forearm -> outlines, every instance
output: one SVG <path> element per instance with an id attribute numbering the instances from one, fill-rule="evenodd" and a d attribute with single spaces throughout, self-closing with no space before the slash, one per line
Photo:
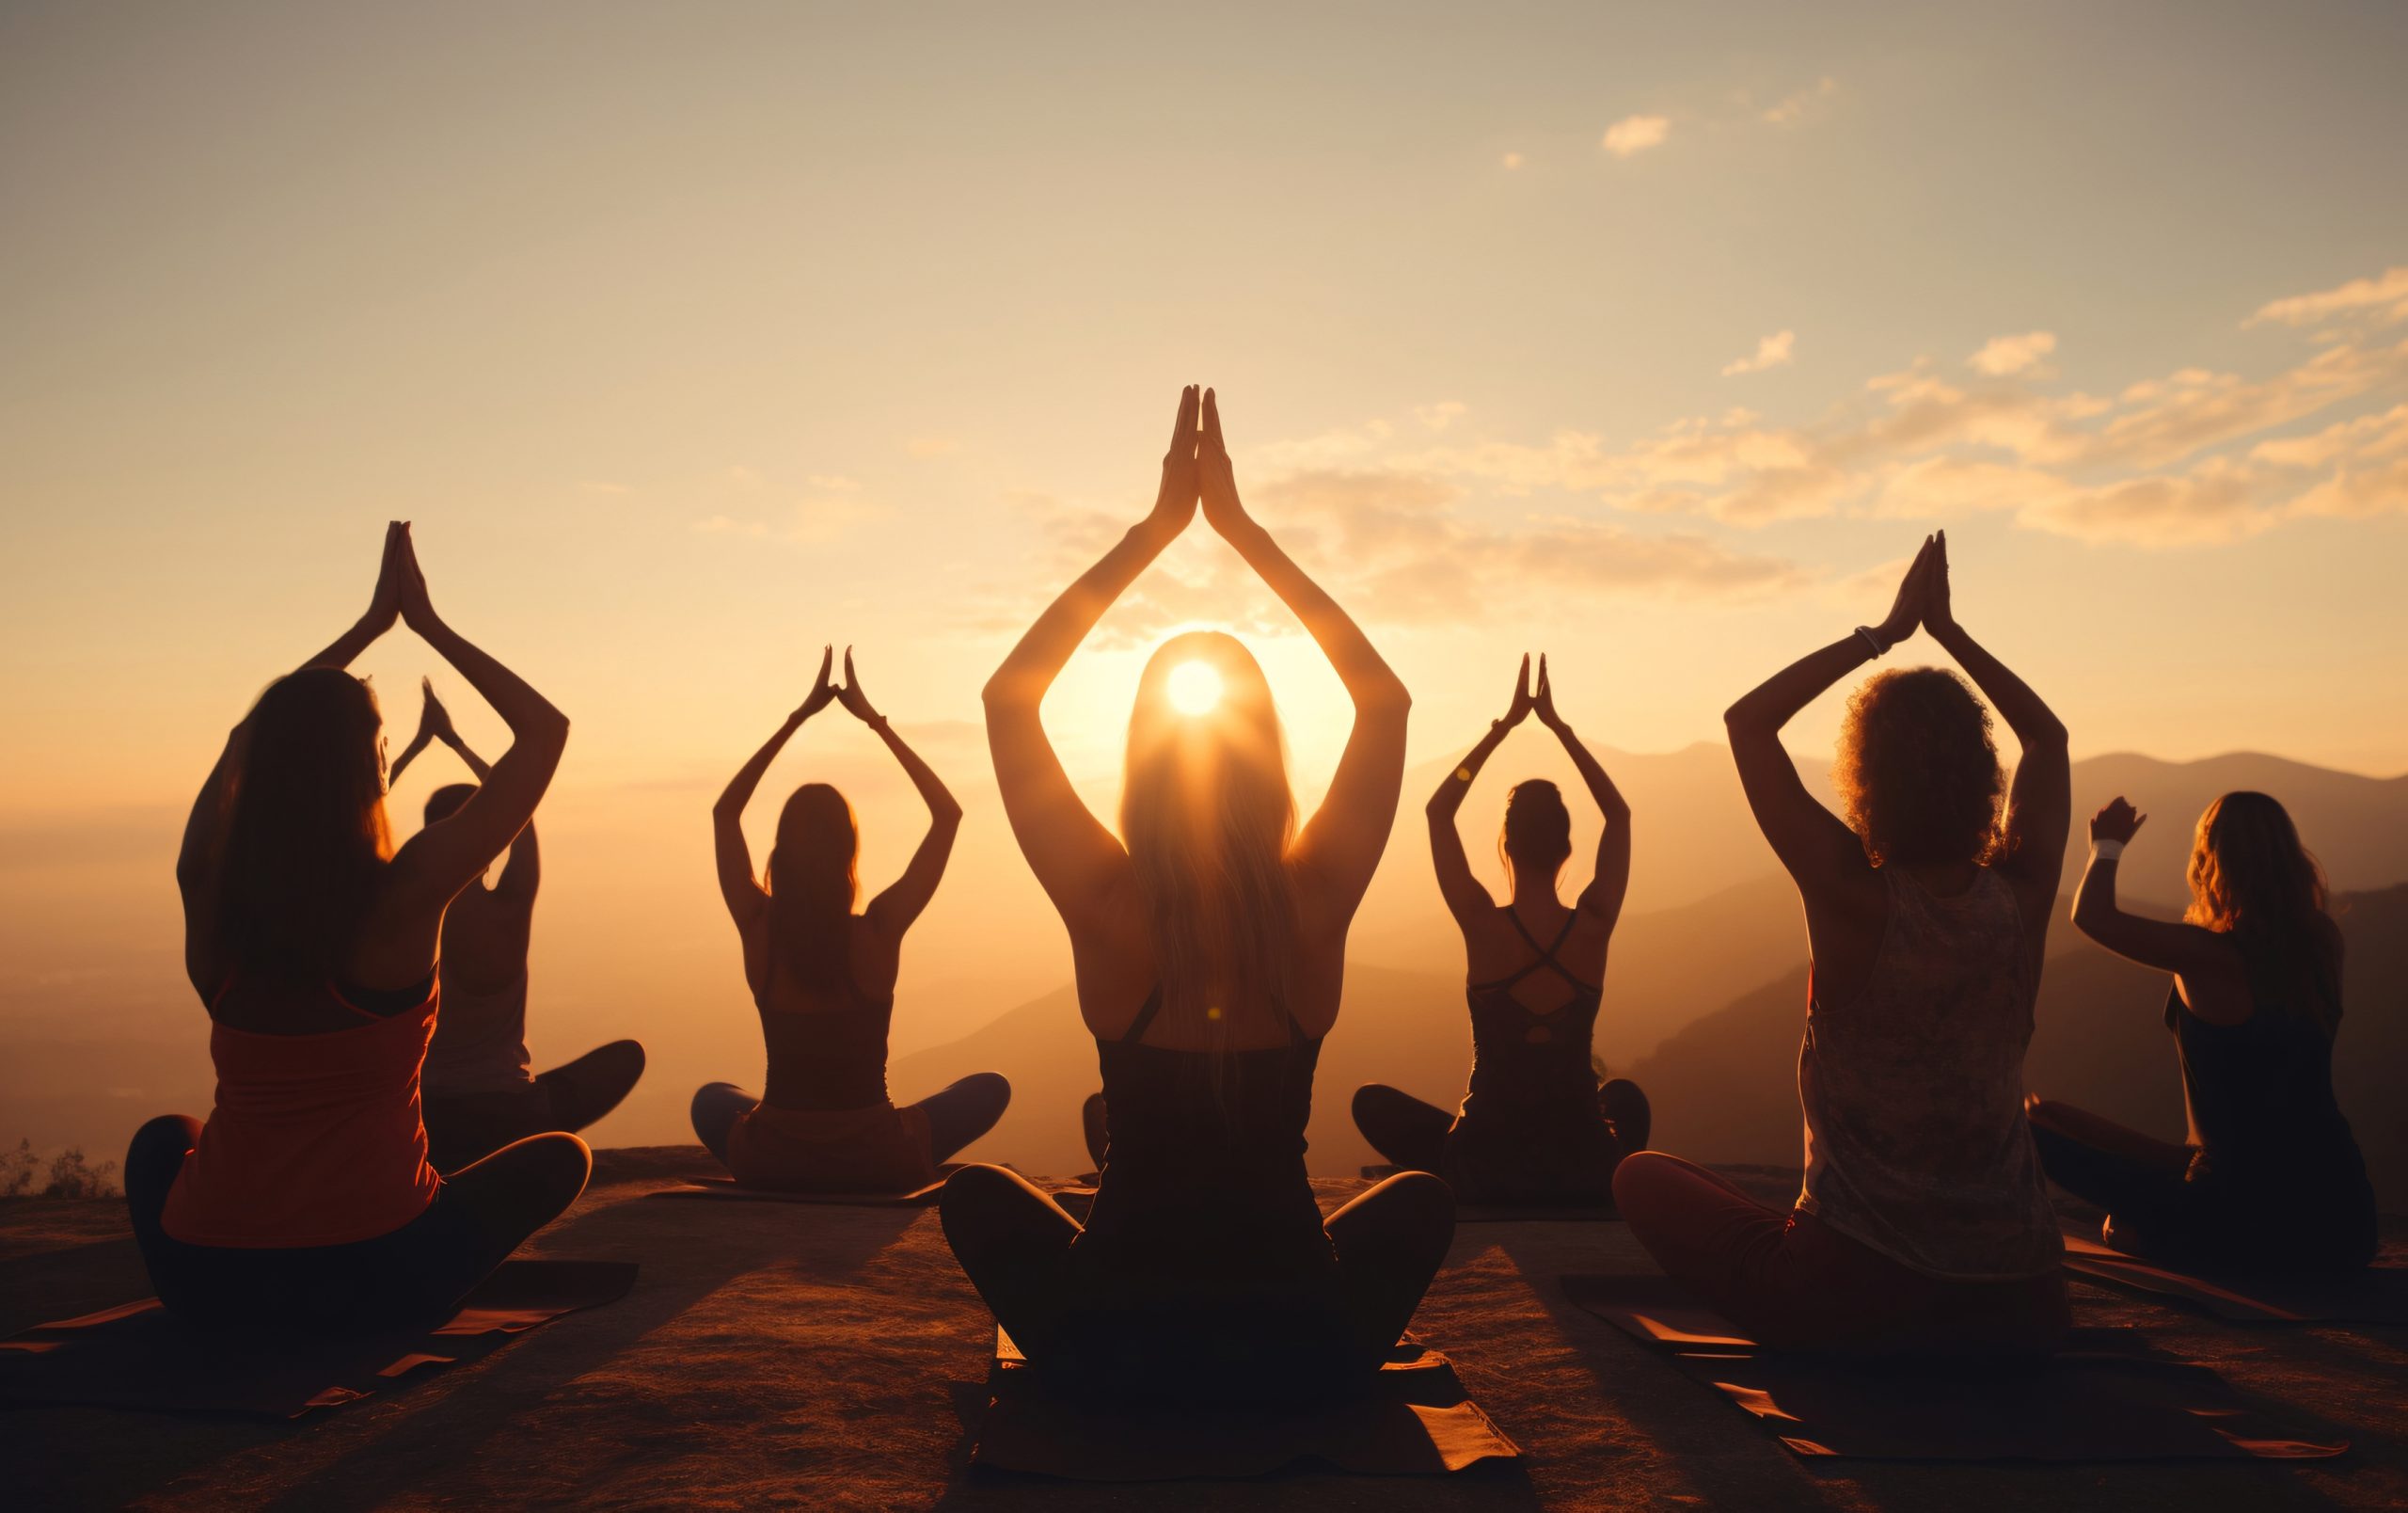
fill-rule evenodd
<path id="1" fill-rule="evenodd" d="M 942 823 L 958 822 L 961 813 L 960 806 L 933 769 L 894 730 L 891 724 L 881 718 L 874 727 L 891 753 L 909 776 L 936 821 Z"/>
<path id="2" fill-rule="evenodd" d="M 803 716 L 797 714 L 790 716 L 739 770 L 730 781 L 714 805 L 714 814 L 723 818 L 739 815 L 749 804 L 768 769 L 803 722 Z"/>
<path id="3" fill-rule="evenodd" d="M 1559 724 L 1552 727 L 1582 778 L 1591 796 L 1609 821 L 1620 823 L 1627 820 L 1630 813 L 1629 805 L 1604 769 L 1567 725 Z"/>
<path id="4" fill-rule="evenodd" d="M 1108 552 L 1058 597 L 1030 628 L 986 686 L 984 695 L 989 707 L 1021 701 L 1034 707 L 1101 617 L 1166 546 L 1173 536 L 1149 520 L 1132 528 Z"/>
<path id="5" fill-rule="evenodd" d="M 1511 727 L 1501 721 L 1495 724 L 1456 767 L 1445 775 L 1426 805 L 1426 811 L 1434 820 L 1442 819 L 1451 823 L 1474 781 L 1489 757 L 1501 743 Z"/>
<path id="6" fill-rule="evenodd" d="M 2086 935 L 2096 938 L 2103 928 L 2122 914 L 2115 899 L 2119 863 L 2116 855 L 2100 855 L 2095 848 L 2077 888 L 2072 908 L 2072 923 Z"/>
<path id="7" fill-rule="evenodd" d="M 1733 735 L 1773 735 L 1808 704 L 1874 657 L 1874 648 L 1861 634 L 1851 633 L 1791 663 L 1734 704 L 1726 712 L 1726 723 Z"/>
<path id="8" fill-rule="evenodd" d="M 478 756 L 455 732 L 442 738 L 481 783 L 490 777 L 491 766 Z"/>
<path id="9" fill-rule="evenodd" d="M 454 668 L 504 721 L 517 739 L 534 736 L 564 739 L 568 723 L 565 715 L 515 674 L 439 619 L 419 629 L 429 645 Z"/>
<path id="10" fill-rule="evenodd" d="M 1933 629 L 1934 638 L 1964 670 L 1998 711 L 2025 749 L 2065 745 L 2067 730 L 2035 691 L 1957 625 L 1951 624 Z"/>
<path id="11" fill-rule="evenodd" d="M 379 623 L 372 617 L 363 616 L 328 645 L 301 664 L 302 668 L 324 667 L 346 668 L 384 633 L 390 622 Z"/>
<path id="12" fill-rule="evenodd" d="M 1370 703 L 1409 701 L 1405 687 L 1347 613 L 1294 563 L 1263 527 L 1250 519 L 1223 533 L 1239 554 L 1298 617 L 1328 660 L 1358 708 Z"/>

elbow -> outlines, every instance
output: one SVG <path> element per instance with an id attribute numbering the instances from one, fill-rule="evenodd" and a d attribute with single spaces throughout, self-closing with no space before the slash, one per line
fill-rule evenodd
<path id="1" fill-rule="evenodd" d="M 1378 714 L 1394 718 L 1402 718 L 1409 714 L 1412 702 L 1410 692 L 1400 678 L 1390 672 L 1375 680 L 1355 697 L 1358 712 Z"/>
<path id="2" fill-rule="evenodd" d="M 962 820 L 964 812 L 959 803 L 948 794 L 932 801 L 929 805 L 934 827 L 946 830 L 957 830 Z"/>
<path id="3" fill-rule="evenodd" d="M 1748 701 L 1743 699 L 1726 709 L 1723 718 L 1726 732 L 1735 739 L 1755 730 L 1757 724 Z"/>
<path id="4" fill-rule="evenodd" d="M 2064 752 L 2067 748 L 2069 738 L 2067 726 L 2052 713 L 2034 723 L 2032 729 L 2017 731 L 2019 741 L 2026 751 Z"/>

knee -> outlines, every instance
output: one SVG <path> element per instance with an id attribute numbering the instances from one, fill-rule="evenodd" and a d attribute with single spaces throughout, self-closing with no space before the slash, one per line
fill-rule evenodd
<path id="1" fill-rule="evenodd" d="M 124 1181 L 129 1200 L 137 1198 L 137 1187 L 146 1195 L 172 1180 L 185 1155 L 196 1146 L 201 1127 L 198 1122 L 183 1115 L 164 1115 L 152 1119 L 140 1127 L 131 1140 L 123 1163 Z"/>
<path id="2" fill-rule="evenodd" d="M 633 1039 L 625 1039 L 609 1043 L 604 1049 L 624 1071 L 630 1080 L 640 1076 L 648 1065 L 646 1051 L 641 1042 Z"/>
<path id="3" fill-rule="evenodd" d="M 1397 1094 L 1395 1090 L 1386 1085 L 1374 1082 L 1361 1085 L 1355 1090 L 1351 1102 L 1352 1115 L 1359 1126 L 1369 1118 L 1374 1119 L 1383 1106 L 1393 1101 Z"/>
<path id="4" fill-rule="evenodd" d="M 689 1119 L 698 1131 L 705 1128 L 706 1124 L 725 1117 L 721 1110 L 739 1106 L 750 1097 L 734 1084 L 721 1081 L 707 1083 L 699 1088 L 689 1102 Z"/>
<path id="5" fill-rule="evenodd" d="M 1642 1151 L 1627 1155 L 1616 1167 L 1611 1184 L 1615 1203 L 1628 1222 L 1639 1223 L 1656 1210 L 1664 1194 L 1680 1180 L 1685 1162 L 1660 1153 Z"/>
<path id="6" fill-rule="evenodd" d="M 1450 1186 L 1441 1178 L 1427 1171 L 1407 1171 L 1387 1179 L 1382 1186 L 1386 1198 L 1413 1225 L 1451 1234 L 1455 1218 L 1456 1201 Z"/>
<path id="7" fill-rule="evenodd" d="M 1011 1095 L 1011 1089 L 1008 1079 L 999 1073 L 982 1072 L 964 1076 L 956 1086 L 974 1095 L 981 1104 L 994 1109 L 998 1115 L 1009 1106 Z"/>
<path id="8" fill-rule="evenodd" d="M 980 1162 L 959 1167 L 950 1174 L 939 1195 L 940 1220 L 950 1243 L 958 1252 L 966 1226 L 974 1222 L 974 1216 L 991 1212 L 1022 1184 L 1019 1176 L 1001 1167 Z"/>
<path id="9" fill-rule="evenodd" d="M 578 1135 L 552 1131 L 519 1141 L 519 1148 L 529 1153 L 524 1156 L 548 1191 L 559 1194 L 563 1207 L 581 1194 L 591 1179 L 593 1165 L 592 1150 Z"/>

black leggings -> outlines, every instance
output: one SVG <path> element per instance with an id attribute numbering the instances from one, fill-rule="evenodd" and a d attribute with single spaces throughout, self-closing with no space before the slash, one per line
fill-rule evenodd
<path id="1" fill-rule="evenodd" d="M 234 1248 L 190 1244 L 164 1234 L 159 1217 L 183 1158 L 201 1134 L 198 1123 L 185 1116 L 161 1116 L 140 1128 L 127 1152 L 123 1178 L 135 1234 L 158 1296 L 169 1312 L 192 1321 L 320 1334 L 430 1328 L 448 1319 L 459 1301 L 528 1237 L 562 1213 L 582 1190 L 591 1173 L 591 1153 L 573 1134 L 546 1134 L 524 1139 L 445 1179 L 433 1203 L 418 1218 L 387 1234 L 349 1244 L 296 1248 Z"/>
<path id="2" fill-rule="evenodd" d="M 953 1174 L 941 1196 L 941 1222 L 957 1259 L 999 1322 L 1025 1352 L 1048 1340 L 1072 1303 L 1065 1261 L 1081 1225 L 1046 1193 L 1005 1167 L 972 1164 Z M 1391 1177 L 1329 1215 L 1323 1226 L 1336 1250 L 1348 1331 L 1362 1370 L 1372 1370 L 1405 1330 L 1448 1251 L 1453 1234 L 1453 1197 L 1442 1180 L 1418 1172 Z"/>
<path id="3" fill-rule="evenodd" d="M 1386 1085 L 1374 1083 L 1359 1087 L 1353 1101 L 1353 1116 L 1360 1133 L 1389 1162 L 1407 1171 L 1439 1171 L 1447 1139 L 1456 1115 Z M 1599 1095 L 1604 1115 L 1612 1127 L 1623 1154 L 1645 1148 L 1651 1134 L 1652 1109 L 1642 1091 L 1625 1078 L 1605 1082 Z"/>
<path id="4" fill-rule="evenodd" d="M 631 1039 L 610 1043 L 559 1067 L 541 1074 L 523 1089 L 454 1096 L 423 1095 L 423 1116 L 430 1145 L 429 1160 L 441 1172 L 461 1169 L 517 1140 L 542 1132 L 578 1132 L 601 1119 L 620 1104 L 641 1077 L 647 1064 L 642 1044 Z"/>
<path id="5" fill-rule="evenodd" d="M 918 1103 L 929 1120 L 933 1160 L 939 1165 L 991 1129 L 999 1121 L 1011 1101 L 1009 1080 L 995 1072 L 969 1075 Z M 727 1161 L 727 1140 L 737 1120 L 759 1105 L 759 1098 L 732 1084 L 718 1081 L 698 1091 L 689 1107 L 690 1121 L 700 1141 L 724 1165 Z"/>
<path id="6" fill-rule="evenodd" d="M 2362 1190 L 2316 1198 L 2305 1181 L 2278 1191 L 2264 1184 L 2253 1196 L 2215 1181 L 2189 1182 L 2182 1170 L 2092 1144 L 2035 1119 L 2030 1127 L 2042 1168 L 2052 1182 L 2108 1213 L 2109 1241 L 2119 1250 L 2178 1268 L 2208 1271 L 2297 1272 L 2359 1268 L 2370 1263 L 2380 1246 L 2370 1199 Z"/>

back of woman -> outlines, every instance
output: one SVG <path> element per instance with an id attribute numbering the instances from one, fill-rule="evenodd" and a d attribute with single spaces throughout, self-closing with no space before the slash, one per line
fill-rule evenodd
<path id="1" fill-rule="evenodd" d="M 722 898 L 739 932 L 745 973 L 762 1029 L 768 1063 L 761 1096 L 726 1082 L 708 1083 L 695 1094 L 690 1114 L 698 1137 L 744 1186 L 778 1190 L 901 1193 L 927 1186 L 944 1159 L 994 1125 L 1008 1101 L 1008 1084 L 995 1073 L 975 1074 L 918 1103 L 898 1107 L 890 1098 L 886 1075 L 888 1041 L 903 937 L 935 894 L 958 831 L 961 810 L 934 772 L 867 701 L 847 650 L 844 685 L 832 683 L 832 645 L 806 698 L 733 778 L 713 810 L 715 844 Z M 740 817 L 773 759 L 811 716 L 836 703 L 871 728 L 911 777 L 929 810 L 930 825 L 903 875 L 857 915 L 859 832 L 851 807 L 837 788 L 820 782 L 799 786 L 782 808 L 766 878 L 756 878 Z"/>
<path id="2" fill-rule="evenodd" d="M 1798 1060 L 1798 1088 L 1805 1119 L 1805 1174 L 1799 1206 L 1855 1238 L 1925 1272 L 1964 1278 L 2028 1276 L 2054 1266 L 2061 1252 L 2041 1174 L 2021 1118 L 2024 1056 L 2034 1028 L 2036 973 L 2013 890 L 1995 871 L 1985 866 L 1962 893 L 1940 894 L 1902 868 L 1881 868 L 1888 894 L 1887 924 L 1871 976 L 1856 994 L 1835 1004 L 1814 994 Z"/>
<path id="3" fill-rule="evenodd" d="M 1321 1395 L 1340 1378 L 1369 1376 L 1409 1317 L 1446 1248 L 1452 1205 L 1434 1177 L 1396 1178 L 1322 1220 L 1304 1162 L 1312 1077 L 1342 991 L 1344 938 L 1394 819 L 1408 702 L 1402 686 L 1356 628 L 1240 506 L 1211 395 L 1185 390 L 1153 514 L 1049 607 L 987 686 L 985 706 L 999 785 L 1017 840 L 1069 932 L 1082 1016 L 1098 1043 L 1104 1137 L 1099 1191 L 1084 1227 L 1042 1191 L 1001 1167 L 968 1166 L 948 1180 L 942 1209 L 947 1236 L 965 1271 L 1038 1372 L 1073 1392 L 1246 1400 Z M 1198 513 L 1203 515 L 1302 620 L 1348 688 L 1356 720 L 1323 808 L 1298 831 L 1276 713 L 1259 666 L 1234 637 L 1202 631 L 1172 639 L 1148 663 L 1131 723 L 1119 837 L 1103 828 L 1071 787 L 1038 713 L 1047 688 L 1113 602 Z"/>

